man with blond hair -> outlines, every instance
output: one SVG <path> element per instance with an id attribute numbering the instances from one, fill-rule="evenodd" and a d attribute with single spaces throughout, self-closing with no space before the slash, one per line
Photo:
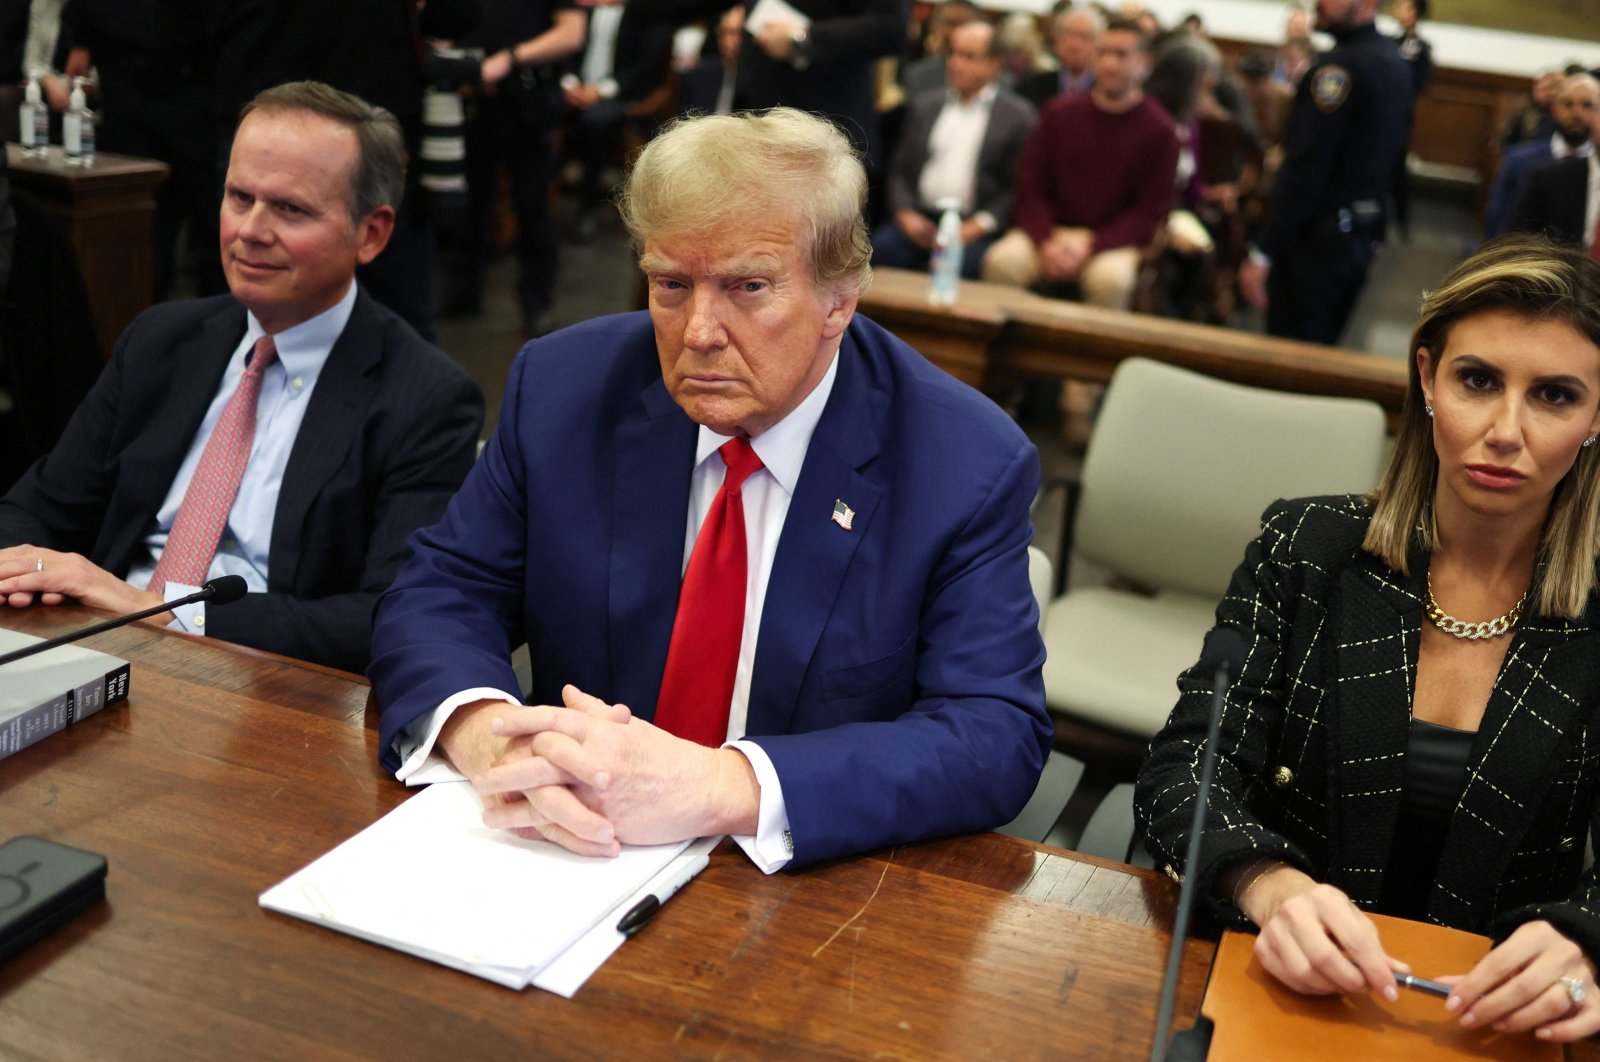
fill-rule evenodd
<path id="1" fill-rule="evenodd" d="M 485 822 L 593 855 L 710 834 L 730 833 L 765 871 L 931 836 L 992 828 L 1013 818 L 1035 787 L 1050 738 L 1039 670 L 1043 657 L 1027 575 L 1028 507 L 1039 477 L 1036 450 L 1000 411 L 854 311 L 871 274 L 861 209 L 866 176 L 841 132 L 822 119 L 781 107 L 766 113 L 686 119 L 650 143 L 630 175 L 621 205 L 649 284 L 650 311 L 589 322 L 525 346 L 512 370 L 498 431 L 441 523 L 414 538 L 415 556 L 379 606 L 372 678 L 382 709 L 380 758 L 404 780 L 446 765 L 471 778 L 486 801 Z M 526 640 L 532 660 L 532 689 L 518 690 L 508 649 Z"/>

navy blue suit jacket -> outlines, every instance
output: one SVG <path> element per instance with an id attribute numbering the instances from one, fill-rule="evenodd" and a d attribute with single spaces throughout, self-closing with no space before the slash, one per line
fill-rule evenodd
<path id="1" fill-rule="evenodd" d="M 1014 817 L 1036 785 L 1051 736 L 1040 675 L 1043 651 L 1027 576 L 1028 510 L 1039 480 L 1036 450 L 998 408 L 859 315 L 844 337 L 835 384 L 807 452 L 771 569 L 748 706 L 747 735 L 770 756 L 783 787 L 797 865 L 918 838 L 991 828 Z M 413 557 L 379 604 L 370 674 L 382 706 L 380 755 L 391 770 L 399 765 L 391 745 L 399 730 L 455 693 L 478 686 L 517 690 L 508 652 L 525 638 L 533 658 L 531 703 L 559 704 L 565 682 L 651 718 L 663 674 L 681 579 L 689 490 L 698 430 L 663 385 L 649 315 L 638 313 L 592 321 L 526 346 L 512 369 L 497 432 L 440 524 L 415 536 Z M 837 500 L 856 511 L 851 531 L 831 519 Z"/>
<path id="2" fill-rule="evenodd" d="M 1544 234 L 1554 241 L 1584 249 L 1584 226 L 1587 208 L 1589 159 L 1570 156 L 1536 168 L 1527 175 L 1507 225 L 1507 231 Z"/>
<path id="3" fill-rule="evenodd" d="M 222 639 L 359 672 L 367 663 L 372 611 L 377 595 L 400 568 L 410 533 L 437 520 L 471 465 L 484 414 L 481 391 L 462 368 L 363 292 L 359 292 L 349 321 L 328 355 L 291 451 L 274 512 L 267 591 L 207 612 L 207 633 Z M 140 315 L 121 336 L 112 358 L 50 455 L 31 468 L 0 503 L 0 547 L 23 543 L 80 553 L 120 578 L 144 555 L 144 541 L 246 328 L 245 308 L 230 296 L 159 304 Z"/>
<path id="4" fill-rule="evenodd" d="M 1511 213 L 1530 174 L 1553 161 L 1550 137 L 1543 137 L 1537 140 L 1514 145 L 1505 152 L 1493 182 L 1485 210 L 1484 234 L 1487 239 L 1509 231 Z"/>

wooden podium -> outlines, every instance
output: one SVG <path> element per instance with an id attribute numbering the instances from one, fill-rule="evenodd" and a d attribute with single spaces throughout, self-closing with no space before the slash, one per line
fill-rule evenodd
<path id="1" fill-rule="evenodd" d="M 96 330 L 104 356 L 108 358 L 120 334 L 151 301 L 152 279 L 151 228 L 155 206 L 155 193 L 170 171 L 162 162 L 99 152 L 90 167 L 69 166 L 60 146 L 50 146 L 42 156 L 28 156 L 18 144 L 6 145 L 12 186 L 30 192 L 59 220 L 70 239 L 94 309 Z"/>

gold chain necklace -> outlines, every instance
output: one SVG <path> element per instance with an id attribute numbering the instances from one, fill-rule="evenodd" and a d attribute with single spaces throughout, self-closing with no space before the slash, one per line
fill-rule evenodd
<path id="1" fill-rule="evenodd" d="M 1493 638 L 1505 634 L 1515 627 L 1524 609 L 1526 594 L 1506 613 L 1494 619 L 1478 622 L 1469 622 L 1458 619 L 1448 614 L 1439 606 L 1432 589 L 1430 572 L 1427 578 L 1427 616 L 1439 629 L 1456 638 L 1475 640 Z"/>

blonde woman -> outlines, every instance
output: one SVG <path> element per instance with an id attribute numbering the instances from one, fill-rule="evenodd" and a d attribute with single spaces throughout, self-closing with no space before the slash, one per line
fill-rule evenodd
<path id="1" fill-rule="evenodd" d="M 1377 488 L 1367 496 L 1302 499 L 1273 505 L 1216 615 L 1245 636 L 1249 654 L 1225 701 L 1217 776 L 1199 867 L 1183 866 L 1211 692 L 1209 676 L 1194 668 L 1179 678 L 1181 697 L 1142 771 L 1136 800 L 1151 852 L 1172 873 L 1195 873 L 1198 893 L 1229 924 L 1260 927 L 1255 954 L 1274 977 L 1302 993 L 1375 992 L 1394 998 L 1401 962 L 1386 954 L 1368 910 L 1489 933 L 1497 945 L 1472 971 L 1461 971 L 1445 1004 L 1463 1023 L 1569 1041 L 1600 1030 L 1595 961 L 1600 955 L 1600 884 L 1581 868 L 1600 775 L 1600 597 L 1595 596 L 1600 491 L 1600 263 L 1542 240 L 1514 237 L 1489 243 L 1426 296 L 1412 342 L 1411 384 L 1392 458 Z"/>

